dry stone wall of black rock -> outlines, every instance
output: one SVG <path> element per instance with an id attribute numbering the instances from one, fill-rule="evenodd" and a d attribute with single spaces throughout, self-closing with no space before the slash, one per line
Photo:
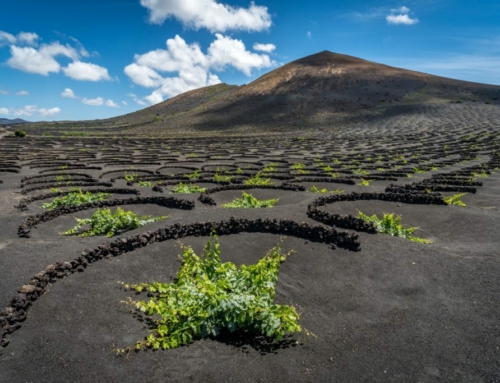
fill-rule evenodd
<path id="1" fill-rule="evenodd" d="M 195 203 L 192 201 L 180 199 L 173 197 L 155 197 L 138 197 L 127 199 L 118 199 L 87 203 L 75 206 L 65 206 L 27 217 L 21 224 L 18 229 L 18 236 L 21 237 L 29 238 L 31 229 L 41 222 L 46 222 L 54 219 L 60 216 L 74 213 L 80 211 L 98 208 L 103 208 L 127 205 L 150 204 L 154 204 L 165 207 L 187 210 L 194 209 Z"/>
<path id="2" fill-rule="evenodd" d="M 318 198 L 308 205 L 308 209 L 307 213 L 308 217 L 316 221 L 329 225 L 340 227 L 346 229 L 350 229 L 372 233 L 376 232 L 374 225 L 355 216 L 351 215 L 341 215 L 320 210 L 318 207 L 343 201 L 372 200 L 379 200 L 391 202 L 397 202 L 413 204 L 429 204 L 446 205 L 441 195 L 437 194 L 407 193 L 358 193 L 354 192 L 347 194 L 340 194 L 322 197 Z"/>
<path id="3" fill-rule="evenodd" d="M 232 190 L 239 190 L 260 189 L 264 189 L 294 191 L 306 191 L 305 187 L 300 185 L 288 184 L 284 184 L 280 186 L 268 185 L 255 186 L 245 185 L 233 185 L 217 187 L 211 188 L 202 193 L 198 199 L 201 202 L 208 205 L 215 206 L 216 202 L 208 195 L 215 193 Z"/>
<path id="4" fill-rule="evenodd" d="M 48 184 L 40 186 L 24 189 L 20 192 L 23 194 L 27 194 L 34 191 L 53 188 L 64 187 L 88 187 L 99 186 L 112 187 L 114 184 L 107 182 L 66 182 L 62 183 L 56 183 Z"/>
<path id="5" fill-rule="evenodd" d="M 29 181 L 31 180 L 45 178 L 49 177 L 66 176 L 64 177 L 70 176 L 74 176 L 86 178 L 93 178 L 93 177 L 87 174 L 82 173 L 70 172 L 60 172 L 56 173 L 48 174 L 32 176 L 25 177 L 21 179 L 21 183 L 24 183 L 25 185 L 29 184 L 25 181 Z"/>
<path id="6" fill-rule="evenodd" d="M 105 258 L 111 258 L 149 245 L 158 242 L 192 236 L 207 236 L 214 233 L 220 236 L 242 233 L 267 233 L 292 236 L 305 239 L 310 241 L 330 244 L 332 249 L 339 247 L 353 251 L 360 251 L 360 243 L 357 235 L 352 233 L 340 232 L 335 229 L 322 226 L 313 226 L 306 223 L 299 223 L 291 220 L 263 219 L 250 220 L 232 218 L 218 222 L 202 222 L 185 225 L 176 224 L 150 232 L 130 237 L 119 238 L 112 242 L 105 243 L 92 250 L 84 250 L 79 257 L 70 262 L 59 261 L 38 273 L 27 283 L 18 290 L 18 294 L 11 299 L 5 310 L 0 312 L 0 347 L 7 347 L 10 341 L 9 335 L 21 328 L 21 323 L 26 320 L 28 311 L 32 304 L 46 292 L 51 284 L 76 272 L 83 272 L 89 265 Z"/>
<path id="7" fill-rule="evenodd" d="M 104 172 L 100 174 L 98 178 L 101 179 L 106 175 L 116 173 L 129 173 L 127 172 L 134 173 L 145 173 L 151 175 L 155 174 L 155 172 L 153 171 L 141 169 L 124 169 L 122 170 L 113 170 Z M 120 177 L 123 178 L 125 177 Z"/>
<path id="8" fill-rule="evenodd" d="M 41 200 L 60 197 L 67 195 L 75 192 L 70 190 L 71 191 L 64 191 L 44 194 L 23 199 L 20 202 L 15 208 L 21 211 L 28 211 L 28 205 L 36 201 Z M 140 195 L 140 191 L 133 189 L 128 189 L 113 188 L 109 189 L 90 189 L 84 191 L 89 191 L 93 193 L 104 193 L 127 194 L 131 194 Z"/>

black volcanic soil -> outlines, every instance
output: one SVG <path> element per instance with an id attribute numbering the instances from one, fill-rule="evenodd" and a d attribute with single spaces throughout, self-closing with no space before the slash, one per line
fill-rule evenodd
<path id="1" fill-rule="evenodd" d="M 0 382 L 38 382 L 258 382 L 498 382 L 500 378 L 499 281 L 500 215 L 500 140 L 496 106 L 469 106 L 449 105 L 447 113 L 415 111 L 365 122 L 361 119 L 336 133 L 320 133 L 306 139 L 296 136 L 186 139 L 77 137 L 5 137 L 0 140 L 0 275 L 1 322 L 10 321 L 0 331 Z M 415 234 L 434 243 L 426 245 L 390 236 L 356 231 L 354 227 L 332 227 L 340 232 L 357 233 L 362 250 L 352 251 L 291 233 L 284 238 L 284 249 L 296 251 L 281 267 L 276 302 L 295 306 L 301 315 L 300 324 L 313 335 L 292 334 L 280 343 L 257 337 L 224 336 L 206 339 L 169 351 L 145 351 L 117 357 L 112 350 L 135 344 L 149 333 L 144 323 L 135 318 L 121 302 L 132 294 L 121 289 L 118 281 L 133 283 L 171 280 L 179 268 L 179 241 L 200 251 L 208 238 L 189 236 L 155 243 L 103 259 L 54 278 L 27 310 L 27 320 L 17 322 L 8 314 L 19 289 L 48 266 L 77 259 L 83 251 L 116 241 L 105 237 L 65 237 L 58 234 L 74 225 L 74 217 L 89 217 L 96 208 L 64 214 L 30 228 L 28 238 L 18 237 L 18 228 L 28 217 L 45 212 L 41 205 L 53 198 L 32 201 L 24 212 L 13 208 L 24 199 L 50 193 L 52 187 L 70 191 L 69 179 L 56 178 L 71 173 L 87 174 L 90 181 L 111 182 L 113 188 L 139 190 L 140 198 L 173 196 L 195 202 L 192 211 L 145 202 L 121 207 L 139 214 L 168 215 L 168 219 L 116 236 L 125 239 L 176 224 L 184 225 L 235 218 L 258 219 L 285 219 L 320 227 L 333 228 L 315 220 L 314 209 L 333 215 L 396 213 L 405 226 L 419 227 Z M 256 263 L 281 237 L 263 230 L 220 236 L 222 260 L 240 264 Z M 271 209 L 225 209 L 220 206 L 241 195 L 241 182 L 270 164 L 274 169 L 268 176 L 277 186 L 288 183 L 305 187 L 306 191 L 246 188 L 260 199 L 279 198 L 279 203 Z M 430 197 L 437 203 L 444 197 L 459 193 L 459 182 L 483 182 L 463 197 L 466 207 L 431 204 L 408 203 L 413 196 Z M 209 188 L 208 195 L 217 205 L 199 202 L 199 195 L 169 195 L 173 182 L 189 182 Z M 311 187 L 343 190 L 342 196 L 356 196 L 347 201 L 333 202 L 333 194 L 311 193 Z M 212 179 L 218 166 L 221 174 L 234 176 L 227 190 Z M 185 166 L 203 169 L 200 180 L 187 179 Z M 138 185 L 147 180 L 162 183 L 163 194 Z M 438 195 L 421 190 L 419 186 L 456 188 Z M 332 182 L 332 171 L 353 184 Z M 111 199 L 135 199 L 135 195 L 115 193 Z M 385 192 L 391 184 L 400 186 L 401 194 Z M 291 167 L 299 162 L 306 165 L 302 175 Z M 136 172 L 138 178 L 128 183 L 121 177 Z M 362 178 L 377 178 L 368 186 L 361 186 Z M 112 188 L 104 186 L 84 186 L 85 190 Z M 21 194 L 23 190 L 37 186 L 43 189 Z M 327 204 L 312 203 L 321 197 L 327 197 Z M 13 323 L 22 326 L 8 334 Z"/>

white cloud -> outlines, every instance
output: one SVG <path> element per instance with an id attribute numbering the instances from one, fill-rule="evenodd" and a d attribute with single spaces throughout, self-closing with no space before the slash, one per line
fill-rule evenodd
<path id="1" fill-rule="evenodd" d="M 106 68 L 94 64 L 76 61 L 71 63 L 66 67 L 62 69 L 66 76 L 76 80 L 83 81 L 91 81 L 95 82 L 103 80 L 109 80 L 111 79 Z"/>
<path id="2" fill-rule="evenodd" d="M 411 11 L 410 10 L 409 8 L 405 6 L 401 6 L 401 7 L 393 9 L 391 9 L 391 12 L 394 13 L 398 13 L 398 12 L 403 14 L 407 14 Z"/>
<path id="3" fill-rule="evenodd" d="M 0 90 L 0 94 L 4 95 L 8 95 L 10 93 L 8 91 L 1 89 Z"/>
<path id="4" fill-rule="evenodd" d="M 6 108 L 0 108 L 0 114 L 9 115 L 13 115 L 19 117 L 30 117 L 36 114 L 43 117 L 48 117 L 53 116 L 62 111 L 59 107 L 55 107 L 50 109 L 44 108 L 39 108 L 35 105 L 27 105 L 22 108 L 15 109 L 15 108 L 8 109 Z"/>
<path id="5" fill-rule="evenodd" d="M 61 112 L 61 110 L 59 107 L 55 107 L 50 109 L 43 108 L 39 109 L 38 113 L 39 112 L 41 116 L 46 117 L 50 117 L 55 115 Z"/>
<path id="6" fill-rule="evenodd" d="M 163 78 L 161 75 L 154 70 L 146 66 L 139 65 L 135 63 L 125 66 L 124 72 L 131 78 L 133 82 L 141 86 L 146 87 L 156 87 L 162 84 Z"/>
<path id="7" fill-rule="evenodd" d="M 309 30 L 306 34 L 307 37 L 310 38 L 312 37 L 312 32 L 310 31 Z"/>
<path id="8" fill-rule="evenodd" d="M 76 96 L 73 91 L 73 90 L 69 88 L 65 88 L 63 92 L 61 94 L 62 97 L 67 98 L 76 98 Z"/>
<path id="9" fill-rule="evenodd" d="M 391 14 L 387 15 L 386 18 L 388 24 L 401 25 L 399 24 L 406 25 L 413 25 L 418 23 L 420 21 L 416 18 L 411 18 L 408 14 L 410 11 L 410 9 L 404 6 L 395 9 L 391 9 Z M 400 14 L 395 14 L 398 13 Z"/>
<path id="10" fill-rule="evenodd" d="M 156 88 L 151 95 L 145 98 L 151 105 L 163 101 L 163 96 L 171 97 L 187 91 L 206 86 L 220 83 L 220 78 L 211 71 L 223 71 L 226 67 L 231 66 L 248 76 L 252 74 L 252 70 L 270 67 L 276 64 L 268 55 L 249 52 L 242 41 L 216 33 L 216 40 L 211 43 L 205 55 L 197 43 L 187 44 L 179 35 L 166 41 L 167 49 L 159 49 L 140 55 L 135 55 L 135 62 L 125 67 L 124 71 L 135 84 L 145 87 Z M 163 72 L 178 74 L 171 77 L 164 77 Z"/>
<path id="11" fill-rule="evenodd" d="M 21 96 L 28 96 L 29 94 L 29 92 L 24 90 L 16 92 L 16 95 Z"/>
<path id="12" fill-rule="evenodd" d="M 393 24 L 397 25 L 401 24 L 406 25 L 413 25 L 419 22 L 419 20 L 415 18 L 415 19 L 410 18 L 407 14 L 401 14 L 399 15 L 389 15 L 385 18 L 389 24 Z"/>
<path id="13" fill-rule="evenodd" d="M 81 44 L 76 39 L 72 39 L 80 46 L 78 50 L 69 45 L 63 45 L 58 42 L 42 45 L 38 48 L 30 47 L 21 47 L 20 44 L 36 45 L 39 38 L 37 34 L 28 32 L 22 32 L 18 34 L 17 38 L 10 34 L 0 31 L 0 47 L 3 41 L 12 44 L 10 48 L 11 56 L 6 62 L 11 68 L 31 73 L 47 76 L 51 73 L 58 73 L 62 70 L 66 76 L 76 80 L 85 81 L 92 81 L 111 80 L 107 69 L 95 64 L 80 61 L 80 56 L 87 57 L 90 55 Z M 66 67 L 62 68 L 59 62 L 55 58 L 58 56 L 64 56 L 74 61 Z"/>
<path id="14" fill-rule="evenodd" d="M 263 68 L 272 66 L 273 63 L 269 56 L 264 54 L 258 54 L 247 51 L 244 44 L 241 40 L 232 39 L 231 37 L 227 37 L 220 34 L 216 34 L 216 40 L 212 42 L 208 49 L 208 59 L 212 67 L 218 70 L 222 70 L 228 65 L 232 66 L 239 70 L 248 76 L 251 76 L 252 70 L 256 68 Z"/>
<path id="15" fill-rule="evenodd" d="M 82 99 L 82 103 L 92 106 L 100 106 L 104 104 L 104 99 L 100 97 L 96 97 L 98 98 L 90 99 L 84 98 Z"/>
<path id="16" fill-rule="evenodd" d="M 38 50 L 31 47 L 19 47 L 14 45 L 10 48 L 12 57 L 6 62 L 12 68 L 31 73 L 39 74 L 47 76 L 50 73 L 58 73 L 60 70 L 60 65 L 54 58 L 55 56 L 62 55 L 74 60 L 78 58 L 78 54 L 71 46 L 63 46 L 57 42 L 50 44 L 41 46 Z"/>
<path id="17" fill-rule="evenodd" d="M 214 0 L 140 0 L 141 5 L 149 10 L 149 19 L 151 23 L 162 24 L 168 17 L 173 17 L 179 20 L 183 25 L 197 29 L 205 28 L 213 32 L 224 32 L 230 30 L 261 31 L 268 29 L 271 25 L 271 16 L 269 15 L 267 7 L 255 5 L 253 1 L 248 8 L 236 7 L 219 3 Z"/>
<path id="18" fill-rule="evenodd" d="M 276 48 L 277 47 L 273 44 L 266 44 L 256 43 L 253 45 L 253 49 L 257 51 L 261 51 L 270 53 L 274 51 Z"/>
<path id="19" fill-rule="evenodd" d="M 126 106 L 129 104 L 125 101 L 122 101 L 122 104 Z"/>
<path id="20" fill-rule="evenodd" d="M 106 106 L 111 107 L 119 108 L 119 105 L 113 101 L 109 99 L 105 102 L 105 104 Z"/>
<path id="21" fill-rule="evenodd" d="M 37 45 L 39 37 L 36 33 L 28 32 L 20 32 L 17 36 L 17 41 L 21 43 L 24 43 L 30 45 Z"/>
<path id="22" fill-rule="evenodd" d="M 31 116 L 37 112 L 38 110 L 37 106 L 35 105 L 26 105 L 21 109 L 17 109 L 13 111 L 13 114 L 16 116 Z"/>
<path id="23" fill-rule="evenodd" d="M 14 44 L 16 41 L 17 40 L 15 36 L 7 32 L 3 31 L 0 30 L 0 46 L 11 44 Z"/>
<path id="24" fill-rule="evenodd" d="M 0 31 L 0 46 L 7 45 L 20 44 L 33 45 L 33 46 L 37 45 L 39 37 L 36 33 L 28 32 L 21 32 L 16 36 L 10 33 L 4 31 Z"/>

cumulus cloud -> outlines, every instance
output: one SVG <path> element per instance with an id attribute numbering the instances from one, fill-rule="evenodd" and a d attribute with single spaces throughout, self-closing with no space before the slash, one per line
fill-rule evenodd
<path id="1" fill-rule="evenodd" d="M 17 40 L 15 36 L 7 32 L 3 31 L 0 30 L 0 46 L 11 44 L 14 44 Z"/>
<path id="2" fill-rule="evenodd" d="M 122 101 L 122 104 L 126 106 L 129 104 L 125 101 Z"/>
<path id="3" fill-rule="evenodd" d="M 11 109 L 4 108 L 0 108 L 0 114 L 7 115 L 12 115 L 18 117 L 31 117 L 37 115 L 43 117 L 50 117 L 55 115 L 61 112 L 61 110 L 58 106 L 50 109 L 44 108 L 39 108 L 35 105 L 27 105 L 21 108 L 9 108 Z"/>
<path id="4" fill-rule="evenodd" d="M 29 92 L 24 90 L 16 92 L 16 95 L 21 96 L 28 96 L 29 94 Z"/>
<path id="5" fill-rule="evenodd" d="M 63 45 L 58 42 L 54 42 L 49 44 L 43 44 L 39 47 L 35 47 L 38 43 L 39 36 L 35 33 L 27 32 L 22 32 L 15 36 L 6 32 L 0 31 L 0 46 L 10 44 L 11 57 L 6 62 L 11 68 L 31 73 L 47 76 L 51 73 L 58 73 L 62 70 L 66 76 L 79 81 L 94 81 L 111 80 L 107 69 L 95 64 L 80 61 L 80 57 L 87 57 L 91 55 L 88 52 L 78 40 L 71 38 L 78 46 L 78 50 L 68 44 Z M 64 68 L 55 58 L 59 56 L 64 56 L 74 61 Z"/>
<path id="6" fill-rule="evenodd" d="M 212 71 L 221 71 L 230 66 L 250 77 L 253 70 L 270 67 L 276 64 L 267 54 L 259 54 L 248 51 L 242 41 L 216 33 L 216 40 L 211 43 L 205 55 L 197 43 L 188 44 L 178 35 L 166 42 L 167 49 L 159 49 L 140 55 L 135 55 L 135 62 L 125 67 L 124 71 L 135 84 L 145 87 L 156 88 L 151 95 L 145 98 L 151 105 L 163 101 L 164 96 L 171 97 L 190 90 L 220 83 L 220 78 Z M 163 73 L 176 73 L 176 76 L 165 77 Z"/>
<path id="7" fill-rule="evenodd" d="M 269 15 L 267 7 L 255 5 L 253 1 L 248 8 L 236 7 L 219 3 L 214 0 L 140 0 L 141 5 L 149 10 L 149 19 L 151 23 L 162 24 L 168 17 L 173 17 L 180 21 L 183 25 L 197 29 L 205 28 L 213 32 L 224 32 L 230 30 L 259 31 L 268 29 L 271 25 L 271 16 Z"/>
<path id="8" fill-rule="evenodd" d="M 42 108 L 37 111 L 39 112 L 41 116 L 46 117 L 50 117 L 55 115 L 61 112 L 61 110 L 59 107 L 55 107 L 50 109 Z"/>
<path id="9" fill-rule="evenodd" d="M 403 6 L 395 9 L 391 9 L 391 14 L 387 15 L 386 18 L 388 24 L 401 25 L 413 25 L 418 23 L 420 21 L 416 18 L 412 18 L 409 16 L 410 8 Z"/>
<path id="10" fill-rule="evenodd" d="M 76 80 L 83 81 L 91 81 L 95 82 L 103 80 L 109 80 L 111 79 L 106 68 L 99 66 L 95 64 L 87 63 L 79 61 L 74 61 L 76 62 L 71 63 L 66 67 L 62 69 L 66 76 Z"/>
<path id="11" fill-rule="evenodd" d="M 69 88 L 65 88 L 63 92 L 61 94 L 62 97 L 67 98 L 76 98 L 76 96 L 73 91 L 73 90 Z"/>
<path id="12" fill-rule="evenodd" d="M 105 104 L 106 106 L 111 107 L 119 108 L 119 105 L 113 101 L 109 99 L 105 102 Z"/>
<path id="13" fill-rule="evenodd" d="M 28 32 L 20 32 L 17 36 L 17 41 L 21 43 L 24 43 L 30 45 L 37 45 L 39 37 L 36 33 Z"/>
<path id="14" fill-rule="evenodd" d="M 60 55 L 65 56 L 74 60 L 78 59 L 78 54 L 75 49 L 67 45 L 65 46 L 57 42 L 55 43 L 42 45 L 39 49 L 37 49 L 30 47 L 20 47 L 13 45 L 10 49 L 12 57 L 7 60 L 7 65 L 13 68 L 30 73 L 40 74 L 46 76 L 50 73 L 58 73 L 61 67 L 59 63 L 53 58 Z"/>
<path id="15" fill-rule="evenodd" d="M 84 98 L 82 99 L 82 103 L 92 106 L 100 106 L 104 104 L 104 99 L 101 97 L 96 97 L 98 98 L 90 99 Z"/>
<path id="16" fill-rule="evenodd" d="M 256 43 L 253 45 L 253 49 L 257 51 L 261 51 L 270 53 L 274 51 L 276 48 L 277 47 L 273 44 L 266 44 Z"/>

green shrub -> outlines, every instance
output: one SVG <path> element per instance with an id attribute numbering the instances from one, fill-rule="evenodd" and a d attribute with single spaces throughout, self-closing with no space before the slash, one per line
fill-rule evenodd
<path id="1" fill-rule="evenodd" d="M 460 193 L 462 194 L 458 194 L 451 196 L 449 196 L 444 198 L 444 202 L 449 205 L 454 205 L 463 207 L 468 206 L 460 199 L 467 193 Z"/>
<path id="2" fill-rule="evenodd" d="M 358 175 L 368 175 L 369 173 L 368 171 L 361 169 L 353 169 L 353 174 Z"/>
<path id="3" fill-rule="evenodd" d="M 300 170 L 305 169 L 306 165 L 302 163 L 296 163 L 292 165 L 291 164 L 291 169 L 296 170 Z"/>
<path id="4" fill-rule="evenodd" d="M 370 186 L 373 181 L 374 180 L 368 180 L 361 178 L 361 183 L 358 185 L 363 186 Z"/>
<path id="5" fill-rule="evenodd" d="M 270 178 L 266 179 L 262 179 L 260 176 L 261 173 L 259 171 L 255 176 L 244 181 L 243 184 L 249 186 L 257 186 L 268 185 L 272 185 L 275 183 L 271 182 L 270 183 Z"/>
<path id="6" fill-rule="evenodd" d="M 21 130 L 16 130 L 14 133 L 16 137 L 26 137 L 26 132 Z"/>
<path id="7" fill-rule="evenodd" d="M 413 236 L 413 234 L 416 228 L 404 228 L 401 223 L 401 216 L 394 217 L 394 214 L 384 214 L 383 218 L 379 219 L 376 215 L 368 216 L 359 211 L 359 217 L 365 221 L 373 224 L 378 232 L 394 236 L 405 238 L 415 242 L 427 244 L 433 243 L 431 241 Z"/>
<path id="8" fill-rule="evenodd" d="M 130 173 L 126 172 L 124 176 L 125 180 L 129 182 L 131 182 L 135 180 L 138 176 L 138 174 L 134 173 Z"/>
<path id="9" fill-rule="evenodd" d="M 242 194 L 242 198 L 236 198 L 233 202 L 221 205 L 226 208 L 265 208 L 274 206 L 280 199 L 259 200 L 251 194 L 243 192 Z"/>
<path id="10" fill-rule="evenodd" d="M 321 194 L 330 193 L 340 194 L 344 193 L 344 190 L 338 189 L 336 189 L 329 191 L 325 188 L 321 189 L 321 190 L 317 188 L 317 187 L 313 185 L 311 188 L 311 192 L 318 193 L 323 193 Z"/>
<path id="11" fill-rule="evenodd" d="M 138 184 L 139 187 L 146 187 L 151 188 L 155 186 L 155 183 L 151 181 L 139 181 Z"/>
<path id="12" fill-rule="evenodd" d="M 194 172 L 186 175 L 189 179 L 198 179 L 200 175 L 201 170 L 195 170 Z"/>
<path id="13" fill-rule="evenodd" d="M 219 335 L 223 331 L 235 332 L 241 330 L 263 335 L 279 340 L 288 333 L 298 332 L 302 330 L 298 323 L 299 315 L 294 307 L 274 304 L 275 288 L 278 278 L 280 265 L 291 253 L 283 254 L 280 242 L 265 255 L 257 264 L 237 266 L 231 262 L 221 263 L 218 238 L 214 235 L 207 243 L 202 256 L 197 256 L 191 247 L 183 247 L 182 265 L 172 284 L 156 282 L 150 284 L 130 285 L 125 284 L 125 288 L 130 288 L 139 293 L 147 290 L 150 297 L 149 301 L 129 302 L 146 315 L 153 317 L 154 328 L 144 341 L 137 342 L 134 349 L 139 350 L 144 347 L 155 349 L 172 349 L 191 342 L 196 339 Z M 127 352 L 126 348 L 117 352 Z"/>
<path id="14" fill-rule="evenodd" d="M 235 176 L 227 175 L 223 175 L 221 174 L 217 171 L 214 176 L 214 181 L 219 182 L 230 182 L 234 177 Z M 217 170 L 219 170 L 218 167 Z"/>
<path id="15" fill-rule="evenodd" d="M 77 206 L 86 203 L 103 201 L 111 196 L 111 193 L 93 193 L 89 191 L 84 193 L 81 189 L 75 189 L 73 192 L 65 196 L 58 198 L 56 198 L 51 202 L 43 204 L 42 207 L 49 210 L 60 207 L 65 206 Z M 57 188 L 54 192 L 58 192 Z"/>
<path id="16" fill-rule="evenodd" d="M 190 184 L 179 183 L 179 184 L 175 186 L 172 190 L 172 193 L 179 194 L 199 193 L 201 192 L 202 193 L 206 191 L 206 188 L 202 188 L 196 185 Z"/>
<path id="17" fill-rule="evenodd" d="M 106 234 L 107 237 L 112 237 L 117 233 L 138 228 L 150 223 L 168 218 L 167 216 L 155 217 L 145 216 L 139 217 L 134 213 L 130 211 L 126 212 L 118 207 L 114 215 L 110 209 L 99 209 L 88 219 L 82 219 L 76 218 L 78 224 L 73 228 L 63 233 L 63 235 L 78 235 L 84 237 Z M 88 225 L 92 228 L 82 231 L 83 226 Z"/>

